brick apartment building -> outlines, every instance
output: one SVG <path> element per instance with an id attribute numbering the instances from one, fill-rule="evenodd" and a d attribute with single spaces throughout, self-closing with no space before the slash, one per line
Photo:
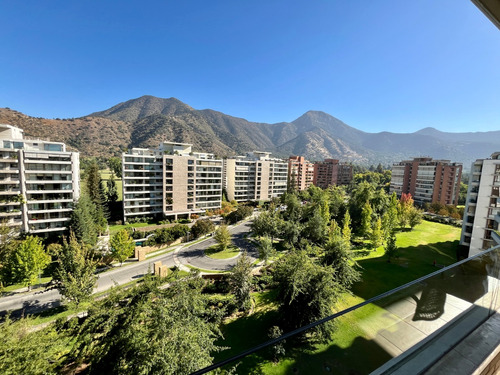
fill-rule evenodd
<path id="1" fill-rule="evenodd" d="M 345 163 L 341 163 L 336 159 L 326 159 L 322 162 L 314 162 L 314 170 L 313 181 L 314 185 L 319 187 L 325 189 L 332 185 L 348 185 L 352 181 L 353 175 L 353 170 L 352 165 Z"/>
<path id="2" fill-rule="evenodd" d="M 288 160 L 288 180 L 290 184 L 293 184 L 295 189 L 299 191 L 306 190 L 309 186 L 313 184 L 314 176 L 314 164 L 308 161 L 302 156 L 290 156 Z"/>
<path id="3" fill-rule="evenodd" d="M 417 204 L 422 205 L 426 203 L 439 203 L 447 205 L 457 204 L 459 194 L 462 170 L 462 163 L 453 163 L 448 160 L 434 160 L 429 157 L 419 157 L 412 160 L 408 160 L 393 164 L 390 188 L 390 193 L 395 192 L 399 197 L 403 193 L 410 193 Z"/>

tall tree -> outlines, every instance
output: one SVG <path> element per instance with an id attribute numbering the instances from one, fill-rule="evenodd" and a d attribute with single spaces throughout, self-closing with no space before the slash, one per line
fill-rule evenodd
<path id="1" fill-rule="evenodd" d="M 398 202 L 397 197 L 395 191 L 391 196 L 386 214 L 383 217 L 383 222 L 382 224 L 384 233 L 384 237 L 387 238 L 396 231 L 399 222 L 398 217 Z"/>
<path id="2" fill-rule="evenodd" d="M 346 211 L 343 222 L 342 234 L 344 242 L 350 246 L 351 240 L 351 220 L 350 216 L 349 211 Z"/>
<path id="3" fill-rule="evenodd" d="M 12 253 L 16 247 L 17 241 L 18 232 L 12 227 L 8 226 L 5 221 L 0 221 L 0 291 L 4 284 L 8 282 L 11 278 L 11 271 L 10 267 L 6 267 L 7 263 L 8 263 Z"/>
<path id="4" fill-rule="evenodd" d="M 85 179 L 86 192 L 91 200 L 94 204 L 96 208 L 95 211 L 95 218 L 96 228 L 100 234 L 104 233 L 106 229 L 107 225 L 107 218 L 108 214 L 105 205 L 105 194 L 101 176 L 99 168 L 97 161 L 93 160 L 87 168 L 86 173 L 86 181 Z"/>
<path id="5" fill-rule="evenodd" d="M 388 258 L 388 262 L 391 262 L 391 260 L 398 257 L 398 248 L 396 244 L 396 238 L 394 233 L 391 233 L 391 234 L 387 240 L 387 243 L 385 251 Z"/>
<path id="6" fill-rule="evenodd" d="M 45 250 L 41 238 L 34 236 L 27 236 L 14 251 L 11 256 L 12 260 L 10 264 L 15 281 L 21 282 L 29 288 L 36 283 L 38 278 L 51 261 L 50 257 Z"/>
<path id="7" fill-rule="evenodd" d="M 202 283 L 198 278 L 190 278 L 186 280 L 170 282 L 170 288 L 160 289 L 157 280 L 147 276 L 141 285 L 131 290 L 113 294 L 109 297 L 92 305 L 88 311 L 88 317 L 78 330 L 72 355 L 80 363 L 88 364 L 86 374 L 189 374 L 212 363 L 212 354 L 221 349 L 215 345 L 215 340 L 221 336 L 218 327 L 221 315 L 220 310 L 208 307 L 205 296 L 201 293 Z"/>
<path id="8" fill-rule="evenodd" d="M 86 194 L 82 194 L 75 206 L 71 214 L 70 228 L 74 232 L 77 239 L 88 245 L 92 246 L 96 246 L 99 231 L 96 221 L 98 218 L 96 214 L 96 206 Z"/>
<path id="9" fill-rule="evenodd" d="M 414 205 L 414 201 L 411 195 L 411 194 L 402 193 L 398 206 L 398 216 L 401 228 L 404 228 L 409 225 L 409 223 L 411 211 Z"/>
<path id="10" fill-rule="evenodd" d="M 369 201 L 366 201 L 364 205 L 363 206 L 361 214 L 361 235 L 367 238 L 369 237 L 371 232 L 372 226 L 372 217 L 373 211 Z"/>
<path id="11" fill-rule="evenodd" d="M 219 247 L 220 251 L 223 251 L 227 249 L 231 244 L 231 235 L 226 225 L 221 225 L 216 230 L 214 236 L 215 241 L 216 241 Z"/>
<path id="12" fill-rule="evenodd" d="M 120 178 L 122 177 L 122 159 L 118 157 L 112 157 L 108 159 L 108 165 L 109 167 L 119 179 Z"/>
<path id="13" fill-rule="evenodd" d="M 264 261 L 267 265 L 268 260 L 273 256 L 275 252 L 272 242 L 270 238 L 266 236 L 264 236 L 260 238 L 258 247 L 259 253 L 259 259 Z"/>
<path id="14" fill-rule="evenodd" d="M 380 218 L 378 218 L 375 222 L 372 229 L 370 236 L 370 244 L 372 249 L 375 250 L 382 245 L 383 241 L 382 222 Z"/>
<path id="15" fill-rule="evenodd" d="M 324 256 L 322 260 L 323 264 L 329 266 L 333 271 L 335 279 L 344 290 L 348 290 L 355 281 L 359 280 L 359 273 L 354 268 L 356 264 L 352 258 L 352 253 L 350 250 L 350 242 L 346 240 L 346 238 L 334 220 L 332 221 L 331 228 L 332 228 L 329 240 L 324 247 Z"/>
<path id="16" fill-rule="evenodd" d="M 291 252 L 287 257 L 281 258 L 276 264 L 273 278 L 277 285 L 277 299 L 281 321 L 287 330 L 295 329 L 332 314 L 332 309 L 340 294 L 342 287 L 335 280 L 334 273 L 331 268 L 317 265 L 303 250 Z M 314 328 L 320 339 L 328 339 L 333 332 L 333 322 L 328 322 Z"/>
<path id="17" fill-rule="evenodd" d="M 92 252 L 89 246 L 78 242 L 73 232 L 70 232 L 69 239 L 63 238 L 63 244 L 57 256 L 57 266 L 54 274 L 54 278 L 57 288 L 65 300 L 78 306 L 81 303 L 89 300 L 98 277 L 95 273 L 97 262 L 93 259 Z"/>
<path id="18" fill-rule="evenodd" d="M 239 310 L 246 311 L 250 309 L 251 305 L 250 293 L 252 281 L 252 262 L 244 251 L 239 258 L 229 277 L 229 284 L 233 293 L 236 298 L 236 302 Z"/>
<path id="19" fill-rule="evenodd" d="M 110 240 L 111 252 L 112 257 L 118 261 L 122 265 L 125 260 L 131 256 L 134 252 L 135 246 L 135 242 L 130 236 L 127 230 L 123 229 L 114 235 Z"/>

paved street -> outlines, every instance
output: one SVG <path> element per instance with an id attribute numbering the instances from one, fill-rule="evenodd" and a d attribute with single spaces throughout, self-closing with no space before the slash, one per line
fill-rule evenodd
<path id="1" fill-rule="evenodd" d="M 228 271 L 236 264 L 239 255 L 233 258 L 227 259 L 215 259 L 205 256 L 204 250 L 217 243 L 213 239 L 209 239 L 182 249 L 178 252 L 177 257 L 181 264 L 188 265 L 207 270 Z M 230 229 L 233 243 L 243 251 L 246 251 L 251 258 L 252 263 L 258 258 L 258 253 L 254 247 L 244 238 L 246 234 L 250 232 L 250 226 L 251 222 L 248 221 Z"/>
<path id="2" fill-rule="evenodd" d="M 223 260 L 217 260 L 205 256 L 203 250 L 216 243 L 212 238 L 187 247 L 180 245 L 174 251 L 149 258 L 142 262 L 134 262 L 101 274 L 99 276 L 95 290 L 96 293 L 104 291 L 116 285 L 122 285 L 134 280 L 143 277 L 149 271 L 153 270 L 153 263 L 159 261 L 164 265 L 170 266 L 185 264 L 204 269 L 218 271 L 231 269 L 236 262 L 237 257 Z M 58 291 L 54 289 L 33 292 L 29 293 L 16 293 L 10 296 L 0 298 L 0 315 L 4 315 L 6 311 L 11 311 L 13 316 L 18 316 L 22 314 L 33 314 L 51 308 L 59 306 L 61 297 Z M 257 257 L 256 250 L 243 238 L 250 230 L 250 223 L 246 222 L 234 227 L 230 230 L 234 244 L 242 249 L 247 251 L 252 258 L 252 262 Z M 180 263 L 178 264 L 174 261 L 174 255 Z"/>

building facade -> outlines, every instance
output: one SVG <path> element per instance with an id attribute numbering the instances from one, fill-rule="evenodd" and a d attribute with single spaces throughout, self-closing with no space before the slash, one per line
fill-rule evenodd
<path id="1" fill-rule="evenodd" d="M 222 197 L 222 173 L 223 165 L 222 160 L 215 159 L 213 154 L 193 152 L 191 144 L 164 142 L 156 149 L 148 149 L 134 148 L 122 156 L 124 220 L 151 217 L 176 219 L 180 216 L 190 217 L 192 213 L 201 213 L 208 209 L 220 208 Z"/>
<path id="2" fill-rule="evenodd" d="M 472 163 L 471 172 L 464 213 L 463 223 L 460 244 L 469 247 L 469 257 L 497 245 L 500 241 L 500 237 L 494 232 L 499 230 L 500 212 L 500 152 L 494 152 L 489 159 L 479 159 Z"/>
<path id="3" fill-rule="evenodd" d="M 314 176 L 314 164 L 308 161 L 302 156 L 290 156 L 288 160 L 288 178 L 289 184 L 293 185 L 293 189 L 300 191 L 305 190 L 313 184 Z"/>
<path id="4" fill-rule="evenodd" d="M 326 189 L 330 186 L 335 185 L 348 185 L 352 180 L 353 176 L 353 172 L 352 165 L 345 163 L 341 163 L 336 159 L 326 159 L 321 162 L 315 162 L 314 164 L 313 181 L 314 185 L 324 189 Z"/>
<path id="5" fill-rule="evenodd" d="M 283 160 L 270 157 L 271 153 L 255 151 L 244 156 L 241 156 L 225 159 L 224 164 L 224 179 L 225 187 L 229 200 L 236 200 L 237 202 L 248 201 L 266 201 L 279 196 L 286 192 L 287 188 L 288 170 L 288 163 Z"/>
<path id="6" fill-rule="evenodd" d="M 422 157 L 393 164 L 392 174 L 390 188 L 390 193 L 395 192 L 400 197 L 402 193 L 411 194 L 416 203 L 422 205 L 426 203 L 439 203 L 447 205 L 456 205 L 458 202 L 462 170 L 462 164 L 458 163 L 452 163 L 448 160 L 434 160 L 428 157 Z"/>
<path id="7" fill-rule="evenodd" d="M 23 232 L 44 236 L 52 234 L 62 234 L 68 227 L 74 203 L 78 200 L 80 192 L 79 169 L 79 153 L 73 152 L 67 152 L 65 144 L 35 139 L 28 139 L 24 137 L 23 130 L 10 125 L 0 124 L 0 218 L 6 225 L 17 228 Z"/>

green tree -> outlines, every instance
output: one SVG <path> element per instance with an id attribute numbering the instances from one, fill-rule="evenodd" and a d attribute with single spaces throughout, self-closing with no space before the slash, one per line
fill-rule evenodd
<path id="1" fill-rule="evenodd" d="M 258 215 L 253 221 L 251 227 L 252 227 L 252 231 L 255 236 L 269 236 L 274 244 L 274 238 L 280 235 L 283 225 L 283 221 L 280 217 L 277 211 L 272 204 L 268 210 L 263 212 Z"/>
<path id="2" fill-rule="evenodd" d="M 117 157 L 112 157 L 108 159 L 108 165 L 109 167 L 119 179 L 120 178 L 122 177 L 122 162 L 121 158 Z"/>
<path id="3" fill-rule="evenodd" d="M 328 222 L 325 221 L 324 217 L 321 213 L 321 209 L 316 208 L 312 216 L 308 221 L 305 226 L 304 234 L 313 242 L 319 245 L 323 244 L 327 237 L 327 232 Z"/>
<path id="4" fill-rule="evenodd" d="M 332 270 L 336 281 L 346 292 L 351 287 L 353 283 L 359 280 L 359 273 L 355 268 L 356 264 L 352 258 L 352 253 L 350 250 L 350 243 L 346 242 L 345 238 L 336 230 L 325 246 L 324 251 L 323 264 L 329 266 Z"/>
<path id="5" fill-rule="evenodd" d="M 106 190 L 106 200 L 108 204 L 108 205 L 112 205 L 116 203 L 118 200 L 118 192 L 114 174 L 111 174 L 110 178 L 107 180 L 106 185 L 107 189 Z"/>
<path id="6" fill-rule="evenodd" d="M 422 215 L 422 211 L 415 207 L 411 207 L 408 213 L 408 222 L 410 226 L 411 229 L 414 229 L 415 226 L 421 223 L 423 219 Z"/>
<path id="7" fill-rule="evenodd" d="M 396 237 L 394 233 L 390 233 L 392 234 L 388 237 L 385 252 L 388 258 L 388 262 L 391 262 L 392 259 L 397 258 L 398 258 L 399 254 L 398 248 L 396 244 Z"/>
<path id="8" fill-rule="evenodd" d="M 276 300 L 279 305 L 280 320 L 285 326 L 286 330 L 291 330 L 308 324 L 331 314 L 332 309 L 340 294 L 342 287 L 335 280 L 334 273 L 331 268 L 318 265 L 301 250 L 293 252 L 277 261 L 273 277 L 277 285 L 277 295 Z M 314 332 L 322 339 L 328 339 L 333 332 L 333 321 L 315 327 Z"/>
<path id="9" fill-rule="evenodd" d="M 399 222 L 398 217 L 398 202 L 397 197 L 395 191 L 391 196 L 386 214 L 383 216 L 383 220 L 382 225 L 384 233 L 384 237 L 387 238 L 396 231 Z"/>
<path id="10" fill-rule="evenodd" d="M 259 259 L 262 260 L 267 264 L 268 261 L 275 253 L 272 242 L 270 238 L 266 236 L 264 236 L 260 238 L 258 247 L 259 255 Z"/>
<path id="11" fill-rule="evenodd" d="M 372 249 L 375 250 L 382 245 L 383 241 L 382 222 L 380 218 L 378 218 L 375 222 L 372 229 L 370 236 L 370 244 Z"/>
<path id="12" fill-rule="evenodd" d="M 97 281 L 97 276 L 95 273 L 97 263 L 93 258 L 89 246 L 78 242 L 73 232 L 70 232 L 69 239 L 63 238 L 63 244 L 57 256 L 57 266 L 54 275 L 54 280 L 59 291 L 64 299 L 77 306 L 82 302 L 90 300 L 95 285 Z"/>
<path id="13" fill-rule="evenodd" d="M 214 238 L 217 243 L 221 252 L 227 249 L 231 244 L 231 235 L 226 225 L 221 225 L 216 230 L 214 236 Z"/>
<path id="14" fill-rule="evenodd" d="M 105 194 L 98 163 L 95 160 L 90 163 L 85 172 L 86 176 L 85 184 L 86 188 L 86 192 L 95 206 L 94 220 L 98 234 L 104 233 L 107 227 L 107 218 L 108 214 L 104 204 L 105 200 Z"/>
<path id="15" fill-rule="evenodd" d="M 198 238 L 204 235 L 212 232 L 215 230 L 215 226 L 213 222 L 209 219 L 199 219 L 192 226 L 190 231 L 194 238 Z"/>
<path id="16" fill-rule="evenodd" d="M 96 219 L 96 206 L 86 194 L 80 195 L 80 197 L 71 214 L 70 228 L 74 232 L 77 239 L 90 246 L 95 246 L 97 242 L 98 234 Z"/>
<path id="17" fill-rule="evenodd" d="M 117 260 L 122 265 L 125 260 L 131 256 L 134 252 L 135 246 L 135 242 L 130 236 L 127 230 L 123 229 L 114 235 L 110 240 L 111 252 L 113 259 Z"/>
<path id="18" fill-rule="evenodd" d="M 6 221 L 0 221 L 0 292 L 2 289 L 3 285 L 9 282 L 12 279 L 11 270 L 7 265 L 12 254 L 17 245 L 17 241 L 16 238 L 18 234 L 14 228 L 7 225 Z"/>
<path id="19" fill-rule="evenodd" d="M 366 201 L 364 205 L 363 206 L 361 216 L 361 235 L 367 238 L 370 236 L 372 227 L 372 217 L 373 211 L 369 201 Z"/>
<path id="20" fill-rule="evenodd" d="M 31 318 L 24 318 L 14 321 L 7 317 L 0 327 L 0 374 L 7 375 L 30 374 L 35 375 L 58 374 L 71 345 L 71 339 L 65 331 L 57 331 L 53 325 L 40 329 L 34 330 L 35 324 Z"/>
<path id="21" fill-rule="evenodd" d="M 41 238 L 34 236 L 27 236 L 12 253 L 10 265 L 15 281 L 21 282 L 29 288 L 36 283 L 42 272 L 46 268 L 50 262 L 50 256 L 45 251 Z"/>
<path id="22" fill-rule="evenodd" d="M 147 276 L 141 285 L 128 291 L 114 293 L 109 297 L 92 305 L 88 311 L 88 317 L 78 329 L 72 353 L 77 362 L 89 364 L 85 373 L 92 374 L 189 374 L 212 363 L 212 353 L 221 349 L 215 345 L 215 340 L 221 336 L 218 328 L 222 315 L 220 309 L 209 307 L 206 298 L 201 292 L 202 280 L 195 278 L 179 281 L 172 281 L 169 288 L 160 289 L 158 280 Z"/>
<path id="23" fill-rule="evenodd" d="M 401 228 L 404 228 L 409 225 L 411 211 L 413 207 L 414 203 L 414 201 L 411 195 L 412 194 L 408 194 L 402 193 L 398 206 L 398 213 L 399 223 Z"/>
<path id="24" fill-rule="evenodd" d="M 282 341 L 270 347 L 270 351 L 274 362 L 278 362 L 285 354 L 285 349 L 284 345 L 286 342 L 286 340 L 282 340 Z M 268 335 L 269 339 L 275 339 L 283 335 L 283 331 L 278 327 L 280 326 L 272 326 L 269 330 Z"/>
<path id="25" fill-rule="evenodd" d="M 235 296 L 237 306 L 239 310 L 246 311 L 250 309 L 251 305 L 250 293 L 252 282 L 252 262 L 244 251 L 238 259 L 236 264 L 233 268 L 229 278 L 229 283 L 232 292 Z"/>
<path id="26" fill-rule="evenodd" d="M 351 240 L 351 229 L 350 224 L 351 226 L 351 220 L 350 216 L 349 211 L 347 211 L 344 217 L 343 223 L 342 234 L 344 242 L 350 246 Z"/>

